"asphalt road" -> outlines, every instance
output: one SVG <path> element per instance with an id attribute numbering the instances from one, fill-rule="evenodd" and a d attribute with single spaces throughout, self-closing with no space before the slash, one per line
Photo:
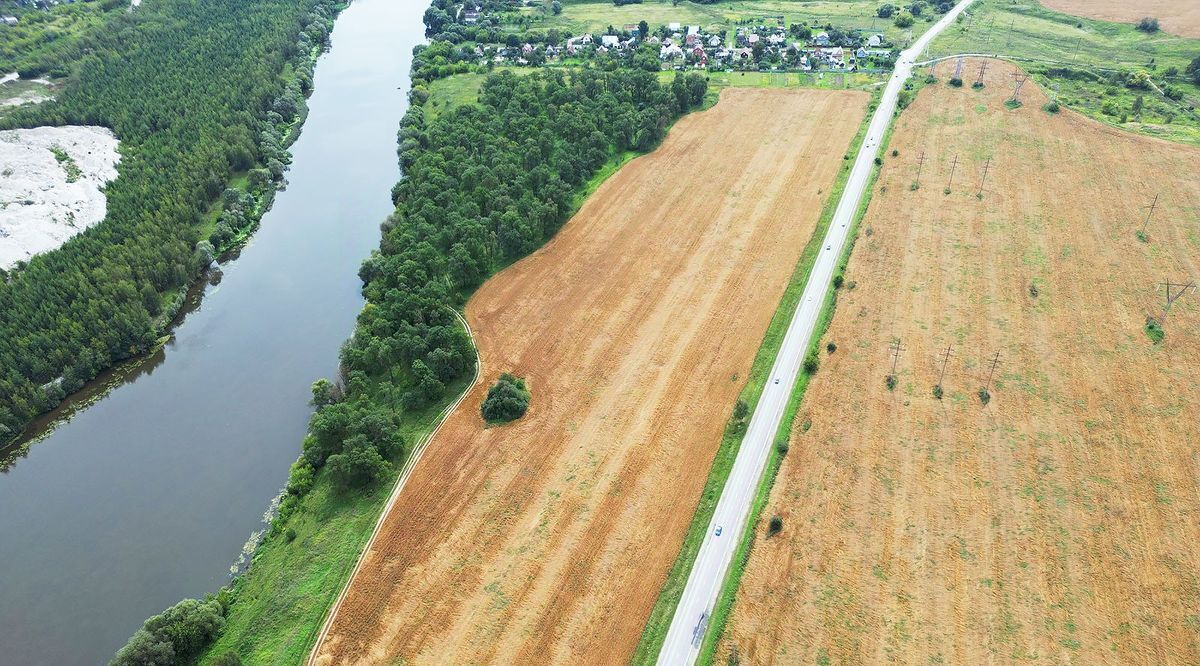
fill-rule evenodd
<path id="1" fill-rule="evenodd" d="M 661 665 L 689 665 L 695 662 L 716 601 L 749 514 L 752 502 L 806 351 L 831 282 L 854 215 L 860 203 L 882 140 L 891 122 L 903 84 L 912 74 L 915 62 L 932 39 L 955 20 L 972 0 L 962 0 L 901 54 L 872 119 L 818 256 L 760 398 L 692 569 L 657 661 Z"/>

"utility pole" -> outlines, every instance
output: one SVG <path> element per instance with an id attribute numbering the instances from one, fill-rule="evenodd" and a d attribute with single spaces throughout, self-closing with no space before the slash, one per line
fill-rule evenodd
<path id="1" fill-rule="evenodd" d="M 943 390 L 943 385 L 944 377 L 947 367 L 948 361 L 952 354 L 952 345 L 948 345 L 946 349 L 940 354 L 942 361 L 938 382 L 933 386 L 933 396 L 939 400 L 942 400 Z"/>
<path id="2" fill-rule="evenodd" d="M 1148 213 L 1143 223 L 1143 227 L 1141 228 L 1141 232 L 1143 235 L 1147 225 L 1150 220 L 1152 215 L 1156 208 L 1157 200 L 1159 198 L 1159 194 L 1156 193 L 1151 205 L 1143 208 L 1148 208 Z"/>
<path id="3" fill-rule="evenodd" d="M 956 62 L 956 67 L 955 71 L 954 78 L 961 81 L 961 74 L 964 62 L 964 59 L 961 55 Z"/>
<path id="4" fill-rule="evenodd" d="M 1167 280 L 1160 284 L 1164 285 L 1166 299 L 1162 315 L 1159 320 L 1160 325 L 1165 324 L 1165 319 L 1169 309 L 1173 304 L 1177 300 L 1187 292 L 1196 289 L 1196 285 L 1190 279 L 1188 283 L 1173 283 Z"/>
<path id="5" fill-rule="evenodd" d="M 953 179 L 955 174 L 958 158 L 957 153 L 954 158 L 946 190 L 949 191 L 952 186 Z"/>
<path id="6" fill-rule="evenodd" d="M 997 351 L 992 358 L 988 378 L 984 388 L 985 392 L 990 390 L 990 384 L 994 376 L 994 372 L 999 362 L 1000 356 L 999 352 Z"/>
<path id="7" fill-rule="evenodd" d="M 979 71 L 977 79 L 975 83 L 975 87 L 983 87 L 984 76 L 986 72 L 988 64 L 988 60 L 984 59 L 982 63 Z"/>
<path id="8" fill-rule="evenodd" d="M 893 363 L 891 373 L 894 377 L 896 373 L 897 369 L 898 358 L 900 354 L 904 349 L 900 338 L 896 338 L 891 344 L 889 348 L 891 350 L 893 357 Z"/>
<path id="9" fill-rule="evenodd" d="M 920 178 L 923 166 L 925 162 L 925 153 L 926 152 L 922 151 L 918 159 L 918 169 L 916 179 L 916 183 L 919 188 Z"/>
<path id="10" fill-rule="evenodd" d="M 1014 91 L 1009 101 L 1019 103 L 1019 93 L 1022 86 L 1028 78 L 1028 74 L 1023 73 L 1016 69 L 1012 74 L 1014 81 Z"/>
<path id="11" fill-rule="evenodd" d="M 982 177 L 977 194 L 977 198 L 982 198 L 982 194 L 984 186 L 990 165 L 991 158 L 989 157 L 986 162 Z"/>

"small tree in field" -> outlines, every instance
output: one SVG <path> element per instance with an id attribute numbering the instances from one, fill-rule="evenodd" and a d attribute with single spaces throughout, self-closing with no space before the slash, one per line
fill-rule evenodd
<path id="1" fill-rule="evenodd" d="M 783 521 L 780 515 L 773 515 L 769 522 L 768 529 L 768 537 L 773 536 L 781 531 L 783 526 Z"/>
<path id="2" fill-rule="evenodd" d="M 482 416 L 487 421 L 493 423 L 499 423 L 511 421 L 523 416 L 527 409 L 531 397 L 523 379 L 514 376 L 508 373 L 503 373 L 497 382 L 489 388 L 488 394 L 481 407 Z"/>

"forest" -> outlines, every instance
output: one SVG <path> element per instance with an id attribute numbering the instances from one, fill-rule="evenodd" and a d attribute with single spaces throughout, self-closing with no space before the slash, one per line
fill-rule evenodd
<path id="1" fill-rule="evenodd" d="M 615 154 L 647 150 L 659 143 L 673 118 L 703 103 L 708 81 L 698 74 L 680 75 L 665 87 L 648 71 L 620 70 L 543 70 L 523 77 L 507 71 L 490 76 L 482 85 L 478 105 L 466 105 L 427 124 L 422 106 L 414 104 L 406 114 L 397 138 L 404 176 L 392 193 L 397 208 L 384 224 L 381 245 L 359 269 L 367 304 L 360 314 L 355 332 L 341 351 L 342 381 L 333 391 L 321 390 L 304 450 L 306 461 L 316 469 L 332 456 L 352 455 L 363 465 L 382 471 L 377 462 L 393 455 L 395 438 L 382 433 L 369 413 L 395 414 L 395 409 L 418 410 L 443 399 L 448 385 L 474 368 L 474 351 L 452 309 L 489 275 L 542 245 L 573 213 L 576 192 Z M 365 482 L 375 474 L 338 474 Z M 385 449 L 361 455 L 361 446 Z"/>
<path id="2" fill-rule="evenodd" d="M 152 347 L 182 301 L 182 292 L 237 230 L 252 225 L 265 207 L 288 162 L 284 133 L 302 114 L 315 54 L 327 41 L 338 6 L 334 0 L 260 0 L 251 4 L 233 0 L 174 0 L 144 4 L 133 12 L 124 12 L 85 32 L 66 47 L 49 51 L 45 60 L 25 65 L 33 72 L 63 71 L 69 81 L 56 101 L 21 108 L 0 121 L 0 129 L 67 124 L 105 125 L 121 139 L 120 175 L 106 187 L 107 216 L 103 223 L 0 277 L 0 444 L 18 434 L 33 417 L 52 408 L 100 371 Z M 247 171 L 255 197 L 225 192 L 231 175 Z M 207 229 L 203 219 L 214 204 L 225 207 L 216 230 Z"/>

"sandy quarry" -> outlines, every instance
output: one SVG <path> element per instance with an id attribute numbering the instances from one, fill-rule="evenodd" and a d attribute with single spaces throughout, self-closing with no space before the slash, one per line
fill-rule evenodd
<path id="1" fill-rule="evenodd" d="M 485 284 L 466 306 L 487 374 L 429 446 L 387 522 L 320 649 L 321 663 L 627 663 L 686 531 L 726 420 L 785 285 L 815 225 L 819 208 L 861 119 L 867 98 L 862 92 L 726 90 L 715 108 L 682 118 L 659 149 L 630 163 L 609 179 L 548 245 Z M 484 430 L 478 408 L 488 385 L 506 369 L 527 378 L 534 398 L 526 417 L 511 425 Z"/>
<path id="2" fill-rule="evenodd" d="M 1187 37 L 1200 37 L 1200 3 L 1193 0 L 1140 0 L 1133 2 L 1126 0 L 1040 0 L 1042 4 L 1048 8 L 1073 15 L 1122 23 L 1135 23 L 1146 17 L 1158 18 L 1162 30 L 1174 34 Z"/>
<path id="3" fill-rule="evenodd" d="M 837 344 L 808 388 L 783 465 L 763 516 L 781 515 L 783 532 L 755 543 L 717 659 L 722 665 L 736 646 L 742 664 L 851 663 L 957 664 L 1200 664 L 1200 293 L 1177 300 L 1166 323 L 1166 339 L 1155 347 L 1143 332 L 1145 316 L 1161 312 L 1164 280 L 1200 280 L 1200 150 L 1121 132 L 1068 112 L 1048 114 L 1043 93 L 1026 84 L 1021 109 L 1007 110 L 1012 64 L 992 62 L 984 91 L 927 86 L 899 120 L 878 186 L 850 261 L 839 304 L 826 340 Z M 994 352 L 1001 356 L 986 409 L 977 395 Z M 953 345 L 941 402 L 932 396 L 942 350 Z M 885 388 L 894 337 L 902 342 L 896 391 Z M 1134 237 L 1156 192 L 1160 202 L 1145 245 Z M 926 157 L 919 191 L 910 191 L 921 151 Z M 955 154 L 960 159 L 952 193 L 944 194 Z M 987 158 L 992 158 L 981 200 L 976 197 Z M 952 61 L 937 72 L 944 82 Z"/>
<path id="4" fill-rule="evenodd" d="M 17 262 L 58 247 L 71 237 L 104 219 L 106 207 L 102 186 L 117 176 L 116 166 L 119 160 L 117 139 L 108 128 L 86 126 L 66 126 L 0 131 L 0 268 L 8 268 Z M 66 164 L 58 162 L 52 149 L 61 148 L 78 167 L 80 172 L 73 183 Z"/>

